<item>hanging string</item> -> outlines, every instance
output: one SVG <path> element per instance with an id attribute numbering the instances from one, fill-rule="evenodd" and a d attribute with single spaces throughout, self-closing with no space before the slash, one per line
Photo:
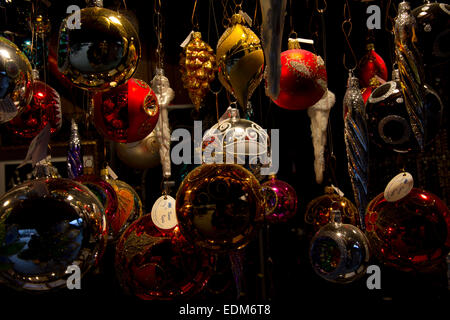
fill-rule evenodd
<path id="1" fill-rule="evenodd" d="M 197 4 L 198 0 L 194 0 L 194 5 L 191 18 L 191 22 L 193 30 L 199 31 L 198 30 L 199 28 L 198 17 L 195 16 Z M 196 18 L 196 22 L 194 24 L 194 18 Z"/>
<path id="2" fill-rule="evenodd" d="M 222 0 L 223 14 L 224 14 L 222 20 L 222 24 L 225 29 L 229 26 L 230 20 L 230 15 L 228 13 L 228 1 L 230 0 Z"/>
<path id="3" fill-rule="evenodd" d="M 163 63 L 164 55 L 162 41 L 163 33 L 162 35 L 163 25 L 164 23 L 163 18 L 161 14 L 161 9 L 162 7 L 161 0 L 155 0 L 154 4 L 154 8 L 153 25 L 155 30 L 157 41 L 156 57 L 157 59 L 157 68 L 162 69 L 163 67 Z"/>
<path id="4" fill-rule="evenodd" d="M 354 64 L 353 67 L 348 67 L 347 63 L 346 62 L 346 55 L 344 51 L 343 58 L 343 62 L 344 68 L 348 71 L 352 72 L 357 68 L 358 64 L 358 62 L 356 56 L 352 47 L 349 40 L 352 30 L 352 21 L 350 9 L 348 2 L 348 0 L 344 3 L 344 20 L 341 26 L 342 32 L 343 32 L 346 43 L 351 53 L 353 60 Z"/>

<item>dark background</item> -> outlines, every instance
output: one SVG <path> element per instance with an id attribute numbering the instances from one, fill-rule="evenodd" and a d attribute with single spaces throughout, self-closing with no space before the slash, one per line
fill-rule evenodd
<path id="1" fill-rule="evenodd" d="M 297 216 L 288 223 L 263 228 L 262 237 L 252 241 L 246 250 L 244 295 L 239 301 L 271 301 L 277 306 L 295 312 L 297 303 L 326 306 L 335 302 L 347 310 L 353 306 L 370 304 L 397 305 L 401 302 L 417 301 L 416 307 L 425 307 L 429 302 L 448 303 L 447 268 L 445 261 L 435 272 L 425 274 L 403 273 L 387 268 L 382 268 L 382 289 L 370 291 L 366 286 L 366 277 L 349 285 L 334 285 L 316 276 L 309 263 L 308 248 L 312 230 L 304 221 L 305 208 L 310 200 L 323 194 L 324 186 L 332 183 L 340 188 L 349 199 L 353 199 L 347 168 L 343 131 L 342 104 L 348 73 L 343 65 L 343 55 L 345 51 L 347 65 L 354 65 L 341 29 L 344 1 L 329 0 L 323 17 L 315 11 L 315 0 L 292 0 L 292 8 L 288 4 L 282 50 L 287 49 L 287 39 L 291 29 L 290 18 L 299 37 L 315 39 L 315 45 L 302 47 L 322 56 L 327 64 L 328 88 L 336 94 L 336 103 L 330 114 L 331 134 L 328 141 L 332 144 L 336 161 L 329 160 L 323 185 L 316 185 L 313 166 L 313 149 L 311 141 L 310 120 L 305 111 L 289 111 L 277 107 L 265 96 L 263 84 L 256 90 L 251 99 L 254 110 L 253 120 L 268 129 L 280 129 L 280 169 L 277 177 L 295 187 L 299 200 Z M 117 159 L 112 145 L 103 141 L 92 126 L 84 123 L 83 111 L 86 107 L 83 92 L 77 89 L 66 89 L 50 73 L 48 81 L 63 97 L 64 122 L 61 131 L 51 139 L 54 143 L 68 141 L 71 117 L 78 118 L 80 125 L 80 133 L 83 139 L 99 141 L 99 148 L 103 154 L 103 142 L 106 147 L 106 158 L 121 178 L 134 186 L 141 196 L 147 213 L 160 193 L 161 167 L 143 171 L 128 168 Z M 417 164 L 426 157 L 431 162 L 444 161 L 444 167 L 450 167 L 447 132 L 448 125 L 445 121 L 438 144 L 429 146 L 424 154 L 410 154 L 403 156 L 381 150 L 372 154 L 370 171 L 374 173 L 371 177 L 370 194 L 374 196 L 383 191 L 387 182 L 406 164 L 406 170 L 421 177 L 416 183 L 436 194 L 449 204 L 450 185 L 449 177 L 439 172 L 436 166 L 426 172 Z M 178 65 L 181 43 L 192 29 L 191 17 L 194 1 L 162 0 L 164 68 L 176 95 L 173 104 L 191 104 L 186 91 L 182 86 Z M 368 33 L 366 25 L 366 9 L 369 4 L 380 4 L 382 17 L 382 28 L 374 32 L 376 51 L 384 58 L 390 75 L 393 60 L 391 23 L 398 0 L 387 10 L 388 1 L 373 1 L 369 3 L 349 0 L 353 26 L 350 41 L 358 60 L 363 56 Z M 119 298 L 126 302 L 137 302 L 132 298 L 124 296 L 115 281 L 112 259 L 114 250 L 109 247 L 100 273 L 88 275 L 83 281 L 81 292 L 64 291 L 34 298 L 40 300 L 66 298 L 114 300 Z M 154 74 L 156 41 L 154 18 L 154 1 L 127 0 L 126 4 L 130 14 L 136 16 L 142 48 L 142 58 L 135 76 L 149 83 Z M 196 16 L 203 39 L 215 48 L 218 39 L 224 30 L 222 20 L 224 13 L 223 4 L 227 3 L 228 16 L 234 11 L 233 0 L 221 1 L 198 0 Z M 193 120 L 203 119 L 203 130 L 210 127 L 217 121 L 214 95 L 209 94 L 206 106 L 197 113 L 190 109 L 170 111 L 171 128 L 193 128 Z M 21 17 L 26 11 L 20 10 L 30 4 L 26 1 L 13 1 L 14 5 L 5 4 L 0 14 L 2 30 L 26 30 Z M 77 4 L 83 8 L 84 1 L 53 1 L 50 7 L 39 7 L 51 19 L 52 29 L 49 42 L 54 43 L 60 23 L 68 5 Z M 234 286 L 230 285 L 229 289 L 218 295 L 205 291 L 197 297 L 199 303 L 233 301 L 235 296 Z M 27 145 L 29 141 L 18 140 L 1 127 L 1 144 L 3 148 L 19 144 Z M 190 168 L 183 166 L 172 166 L 173 176 L 177 184 L 171 192 L 174 196 L 180 182 Z M 254 18 L 256 0 L 244 0 L 242 9 Z M 263 242 L 265 274 L 262 281 L 258 276 L 261 271 L 259 248 L 259 241 Z M 224 112 L 230 103 L 223 89 L 219 95 L 219 111 Z M 105 7 L 124 10 L 123 1 L 104 1 Z M 1 288 L 0 295 L 24 298 L 29 296 Z M 260 12 L 258 7 L 254 29 L 258 35 L 261 21 Z M 410 1 L 412 9 L 423 1 Z M 151 305 L 166 307 L 164 303 Z M 448 96 L 441 98 L 448 103 Z M 327 158 L 331 154 L 327 148 Z"/>

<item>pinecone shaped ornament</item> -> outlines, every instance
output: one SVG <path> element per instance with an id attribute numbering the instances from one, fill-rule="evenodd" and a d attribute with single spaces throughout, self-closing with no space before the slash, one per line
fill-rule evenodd
<path id="1" fill-rule="evenodd" d="M 197 111 L 199 110 L 208 91 L 210 83 L 214 80 L 215 76 L 214 74 L 216 62 L 215 56 L 212 48 L 205 42 L 201 38 L 201 32 L 193 32 L 190 41 L 184 49 L 181 55 L 180 63 L 182 76 L 183 85 L 188 91 L 189 96 Z"/>

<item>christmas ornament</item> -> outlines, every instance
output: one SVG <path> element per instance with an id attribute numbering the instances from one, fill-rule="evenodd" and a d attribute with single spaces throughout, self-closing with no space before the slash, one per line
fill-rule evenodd
<path id="1" fill-rule="evenodd" d="M 159 115 L 159 105 L 155 94 L 148 84 L 141 80 L 132 78 L 125 84 L 117 88 L 106 92 L 102 92 L 95 94 L 93 98 L 94 108 L 94 120 L 97 130 L 106 138 L 113 141 L 121 143 L 132 143 L 143 139 L 149 135 L 156 125 Z"/>
<path id="2" fill-rule="evenodd" d="M 358 211 L 354 204 L 342 194 L 337 193 L 333 187 L 326 186 L 325 189 L 325 194 L 314 199 L 307 205 L 305 217 L 305 222 L 313 225 L 315 231 L 317 231 L 328 223 L 332 221 L 332 214 L 333 210 L 339 210 L 343 223 L 347 224 L 351 224 L 360 228 L 361 224 L 359 217 Z"/>
<path id="3" fill-rule="evenodd" d="M 5 38 L 0 37 L 0 123 L 6 122 L 14 118 L 17 114 L 21 112 L 24 107 L 30 103 L 33 91 L 32 71 L 30 63 L 26 57 L 15 44 Z"/>
<path id="4" fill-rule="evenodd" d="M 54 289 L 66 287 L 68 277 L 73 273 L 67 268 L 74 265 L 80 268 L 82 276 L 101 259 L 106 243 L 107 227 L 105 219 L 103 206 L 88 188 L 72 180 L 60 178 L 41 178 L 24 183 L 14 188 L 0 198 L 0 275 L 0 281 L 17 290 L 34 291 L 48 291 Z"/>
<path id="5" fill-rule="evenodd" d="M 205 42 L 201 38 L 201 32 L 192 32 L 191 39 L 181 54 L 180 64 L 182 76 L 183 87 L 187 89 L 189 96 L 197 111 L 203 104 L 203 100 L 209 90 L 209 84 L 214 80 L 215 64 L 216 59 L 212 48 Z"/>
<path id="6" fill-rule="evenodd" d="M 117 233 L 121 230 L 120 229 L 116 221 L 118 218 L 118 198 L 115 190 L 112 185 L 107 182 L 103 180 L 98 176 L 94 174 L 94 171 L 92 167 L 85 167 L 84 170 L 84 174 L 76 178 L 76 181 L 79 182 L 89 188 L 90 191 L 97 197 L 104 207 L 106 219 L 108 226 L 109 239 L 116 239 L 121 235 Z"/>
<path id="7" fill-rule="evenodd" d="M 450 34 L 450 24 L 449 20 L 450 8 L 450 4 L 431 2 L 426 0 L 423 5 L 413 10 L 412 13 L 416 20 L 416 34 L 418 42 L 417 45 L 422 55 L 425 71 L 425 82 L 429 84 L 439 92 L 439 95 L 444 96 L 448 87 L 448 71 L 450 52 L 448 46 Z"/>
<path id="8" fill-rule="evenodd" d="M 144 300 L 168 300 L 186 298 L 195 295 L 206 285 L 209 275 L 209 268 L 208 257 L 199 252 L 181 236 L 178 228 L 167 232 L 155 227 L 152 221 L 151 215 L 145 215 L 128 227 L 121 237 L 116 247 L 115 266 L 119 282 L 126 292 Z"/>
<path id="9" fill-rule="evenodd" d="M 203 137 L 202 142 L 203 159 L 204 163 L 223 163 L 224 159 L 227 163 L 252 164 L 256 164 L 260 159 L 265 160 L 268 152 L 268 148 L 269 138 L 267 132 L 254 122 L 240 117 L 239 110 L 230 106 L 216 124 L 206 131 Z"/>
<path id="10" fill-rule="evenodd" d="M 312 140 L 314 149 L 314 166 L 316 181 L 319 185 L 323 180 L 323 174 L 325 167 L 324 151 L 327 139 L 327 130 L 329 113 L 335 102 L 335 95 L 331 91 L 327 90 L 326 91 L 320 100 L 314 105 L 307 109 L 308 116 L 310 117 L 311 123 Z"/>
<path id="11" fill-rule="evenodd" d="M 392 76 L 392 81 L 387 82 L 374 90 L 367 101 L 366 105 L 367 121 L 369 137 L 371 141 L 381 148 L 389 149 L 398 152 L 406 152 L 419 149 L 418 144 L 414 141 L 411 127 L 408 118 L 409 116 L 406 110 L 404 95 L 401 89 L 402 87 L 398 70 L 394 70 Z M 441 125 L 443 106 L 441 101 L 437 94 L 424 85 L 425 94 L 423 102 L 426 113 L 426 118 L 427 123 L 425 141 L 428 145 L 437 134 Z"/>
<path id="12" fill-rule="evenodd" d="M 379 194 L 369 203 L 366 213 L 366 233 L 371 244 L 371 251 L 385 264 L 404 271 L 423 271 L 439 263 L 448 253 L 450 246 L 450 211 L 438 197 L 431 193 L 414 187 L 406 196 L 396 201 L 390 202 L 385 199 L 384 193 Z"/>
<path id="13" fill-rule="evenodd" d="M 327 90 L 327 75 L 324 62 L 321 57 L 314 54 L 306 50 L 300 49 L 299 39 L 289 39 L 288 50 L 281 53 L 281 65 L 280 92 L 277 98 L 272 101 L 282 108 L 293 110 L 302 110 L 310 107 L 317 103 L 323 97 Z"/>
<path id="14" fill-rule="evenodd" d="M 233 95 L 244 110 L 247 108 L 247 103 L 256 88 L 259 84 L 263 76 L 264 58 L 264 54 L 258 37 L 251 29 L 245 26 L 244 17 L 240 14 L 234 14 L 231 18 L 231 26 L 227 28 L 218 41 L 216 52 L 216 60 L 218 68 L 218 78 L 224 87 Z"/>
<path id="15" fill-rule="evenodd" d="M 69 143 L 69 147 L 67 159 L 67 170 L 69 179 L 74 179 L 82 175 L 83 169 L 83 160 L 81 152 L 81 142 L 78 130 L 78 125 L 73 118 L 71 121 L 71 134 Z"/>
<path id="16" fill-rule="evenodd" d="M 164 76 L 164 72 L 162 68 L 157 68 L 155 77 L 152 79 L 151 84 L 157 97 L 161 109 L 159 118 L 155 129 L 155 133 L 160 147 L 159 151 L 164 179 L 169 179 L 171 175 L 170 144 L 171 144 L 171 132 L 169 126 L 168 111 L 167 107 L 174 98 L 174 90 L 170 86 L 168 78 Z"/>
<path id="17" fill-rule="evenodd" d="M 286 182 L 277 179 L 273 175 L 269 180 L 262 184 L 261 186 L 265 199 L 265 219 L 270 223 L 286 222 L 296 214 L 298 199 L 294 188 Z"/>
<path id="18" fill-rule="evenodd" d="M 332 210 L 334 222 L 329 223 L 321 228 L 315 235 L 311 241 L 310 251 L 309 254 L 311 263 L 315 272 L 321 277 L 328 281 L 343 284 L 352 282 L 365 275 L 369 260 L 369 247 L 367 238 L 358 228 L 352 225 L 342 223 L 339 210 Z"/>
<path id="19" fill-rule="evenodd" d="M 111 240 L 116 240 L 131 223 L 139 218 L 142 214 L 142 203 L 136 191 L 128 184 L 120 180 L 111 178 L 109 168 L 105 168 L 101 170 L 101 177 L 112 186 L 117 196 L 118 206 L 117 210 L 108 216 L 108 225 L 110 229 L 110 234 L 114 238 Z"/>
<path id="20" fill-rule="evenodd" d="M 401 85 L 401 89 L 403 93 L 405 106 L 409 116 L 409 121 L 414 135 L 421 150 L 423 150 L 424 145 L 425 125 L 425 120 L 423 80 L 425 79 L 422 60 L 420 51 L 417 47 L 417 38 L 415 34 L 416 26 L 416 22 L 414 17 L 411 12 L 409 3 L 403 0 L 398 7 L 398 14 L 395 20 L 394 32 L 395 40 L 395 48 L 396 60 L 398 65 Z"/>
<path id="21" fill-rule="evenodd" d="M 21 112 L 9 122 L 8 122 L 6 126 L 10 132 L 19 137 L 29 139 L 33 138 L 49 123 L 51 127 L 51 132 L 52 134 L 56 132 L 61 128 L 62 122 L 61 100 L 58 92 L 44 82 L 38 80 L 38 77 L 35 77 L 32 87 L 33 92 L 31 102 L 27 105 L 23 107 Z"/>
<path id="22" fill-rule="evenodd" d="M 367 128 L 365 117 L 366 117 L 363 99 L 359 89 L 359 79 L 353 76 L 352 72 L 350 72 L 347 84 L 347 90 L 345 94 L 343 102 L 344 118 L 344 138 L 346 147 L 348 170 L 352 185 L 356 205 L 358 209 L 363 230 L 364 230 L 364 215 L 368 200 L 367 196 L 368 192 L 368 171 L 369 167 L 368 158 L 369 146 Z"/>
<path id="23" fill-rule="evenodd" d="M 257 228 L 257 224 L 262 221 L 264 210 L 264 200 L 259 182 L 249 171 L 238 165 L 232 164 L 203 164 L 189 173 L 178 190 L 176 200 L 176 209 L 180 230 L 187 240 L 201 247 L 216 251 L 224 251 L 238 249 L 247 245 Z"/>
<path id="24" fill-rule="evenodd" d="M 375 88 L 381 84 L 387 81 L 388 75 L 387 67 L 384 61 L 381 56 L 376 53 L 374 44 L 375 43 L 371 42 L 366 45 L 366 53 L 361 59 L 358 64 L 359 68 L 359 83 L 362 88 L 373 87 Z"/>
<path id="25" fill-rule="evenodd" d="M 82 89 L 89 90 L 104 91 L 124 84 L 135 72 L 140 56 L 140 44 L 138 35 L 132 24 L 123 16 L 112 10 L 101 8 L 102 1 L 89 1 L 95 5 L 74 13 L 63 20 L 59 31 L 58 54 L 58 69 L 64 75 L 76 86 Z M 80 17 L 80 26 L 72 25 L 78 13 Z"/>
<path id="26" fill-rule="evenodd" d="M 139 169 L 153 168 L 159 165 L 160 163 L 159 147 L 160 147 L 154 131 L 152 131 L 147 137 L 140 141 L 132 143 L 115 143 L 117 155 L 122 162 L 131 167 Z"/>
<path id="27" fill-rule="evenodd" d="M 266 94 L 272 99 L 277 99 L 280 89 L 281 66 L 280 57 L 282 39 L 286 6 L 287 0 L 265 0 L 260 2 L 262 14 L 262 19 L 261 30 L 263 49 L 265 55 L 266 67 L 266 79 L 267 87 Z"/>

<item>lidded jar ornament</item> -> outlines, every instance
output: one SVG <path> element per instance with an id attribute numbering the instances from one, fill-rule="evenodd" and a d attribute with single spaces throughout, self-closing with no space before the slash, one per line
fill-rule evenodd
<path id="1" fill-rule="evenodd" d="M 327 75 L 325 65 L 322 58 L 306 50 L 301 49 L 299 40 L 290 38 L 288 44 L 288 50 L 281 53 L 281 65 L 280 90 L 278 97 L 273 102 L 281 108 L 293 110 L 303 110 L 309 108 L 319 101 L 327 90 Z"/>
<path id="2" fill-rule="evenodd" d="M 31 65 L 27 58 L 15 44 L 3 37 L 0 37 L 0 124 L 8 121 L 14 118 L 26 106 L 30 103 L 32 96 L 33 89 L 32 70 Z"/>
<path id="3" fill-rule="evenodd" d="M 315 231 L 319 230 L 319 229 L 332 221 L 333 215 L 332 217 L 333 210 L 339 210 L 341 219 L 343 223 L 350 224 L 361 228 L 358 211 L 354 204 L 348 199 L 342 195 L 337 193 L 333 187 L 327 186 L 325 189 L 325 194 L 314 199 L 309 202 L 306 208 L 305 218 L 305 222 L 313 225 Z"/>
<path id="4" fill-rule="evenodd" d="M 9 131 L 18 136 L 23 138 L 30 139 L 34 138 L 49 122 L 50 124 L 50 130 L 52 134 L 56 132 L 61 128 L 62 122 L 62 116 L 60 96 L 57 91 L 45 83 L 39 80 L 39 74 L 38 70 L 33 70 L 33 79 L 34 77 L 32 88 L 33 91 L 32 98 L 29 104 L 23 107 L 21 113 L 19 114 L 6 124 Z"/>
<path id="5" fill-rule="evenodd" d="M 153 130 L 157 123 L 159 115 L 159 106 L 157 98 L 154 92 L 147 83 L 138 79 L 132 78 L 125 84 L 117 88 L 95 94 L 93 98 L 94 110 L 94 120 L 96 128 L 104 137 L 115 142 L 124 143 L 132 143 L 146 138 Z"/>
<path id="6" fill-rule="evenodd" d="M 238 13 L 231 16 L 231 26 L 226 29 L 218 41 L 216 52 L 216 59 L 218 70 L 218 78 L 221 83 L 226 89 L 230 93 L 235 97 L 242 108 L 246 110 L 248 101 L 262 80 L 264 64 L 264 55 L 260 41 L 256 34 L 251 29 L 246 26 L 244 17 Z"/>
<path id="7" fill-rule="evenodd" d="M 88 188 L 73 180 L 49 176 L 29 181 L 12 189 L 0 198 L 0 275 L 0 281 L 17 290 L 24 290 L 30 292 L 41 292 L 66 287 L 68 278 L 71 273 L 66 273 L 69 267 L 75 265 L 79 267 L 83 276 L 100 261 L 106 245 L 107 233 L 107 226 L 103 206 L 97 198 Z M 42 168 L 38 165 L 36 170 L 48 173 L 49 168 Z"/>
<path id="8" fill-rule="evenodd" d="M 116 11 L 102 8 L 103 1 L 95 0 L 88 0 L 90 6 L 74 13 L 62 21 L 59 33 L 59 39 L 57 52 L 58 58 L 58 69 L 65 76 L 77 87 L 87 90 L 102 91 L 117 87 L 125 83 L 135 73 L 140 57 L 140 45 L 138 34 L 130 21 Z M 80 18 L 80 26 L 76 25 L 76 17 L 78 13 Z"/>
<path id="9" fill-rule="evenodd" d="M 204 98 L 209 90 L 209 86 L 215 77 L 215 68 L 216 58 L 212 48 L 207 43 L 202 40 L 200 31 L 192 32 L 191 39 L 181 54 L 180 65 L 180 71 L 182 75 L 183 86 L 188 90 L 189 96 L 197 111 L 202 106 Z"/>
<path id="10" fill-rule="evenodd" d="M 341 218 L 341 212 L 333 209 L 331 213 L 333 221 L 325 225 L 316 233 L 311 242 L 309 254 L 310 260 L 314 270 L 319 276 L 328 281 L 341 284 L 350 283 L 365 275 L 369 260 L 369 246 L 367 238 L 362 231 L 353 225 L 347 224 L 343 224 Z"/>
<path id="11" fill-rule="evenodd" d="M 151 215 L 147 214 L 134 222 L 127 228 L 116 245 L 115 268 L 120 284 L 126 292 L 144 300 L 173 300 L 191 297 L 199 292 L 206 285 L 210 275 L 208 257 L 184 239 L 177 227 L 169 232 L 156 227 L 153 222 Z"/>
<path id="12" fill-rule="evenodd" d="M 221 252 L 239 249 L 245 247 L 254 235 L 263 218 L 264 212 L 264 199 L 259 182 L 249 171 L 237 164 L 203 164 L 190 172 L 179 187 L 176 198 L 176 212 L 181 233 L 189 241 L 200 247 L 216 252 Z"/>
<path id="13" fill-rule="evenodd" d="M 412 189 L 406 196 L 395 201 L 388 201 L 385 197 L 385 193 L 381 193 L 370 202 L 366 211 L 366 234 L 370 242 L 373 254 L 385 264 L 403 271 L 425 271 L 439 263 L 445 258 L 450 248 L 450 212 L 447 206 L 435 195 L 427 191 L 416 188 Z"/>

